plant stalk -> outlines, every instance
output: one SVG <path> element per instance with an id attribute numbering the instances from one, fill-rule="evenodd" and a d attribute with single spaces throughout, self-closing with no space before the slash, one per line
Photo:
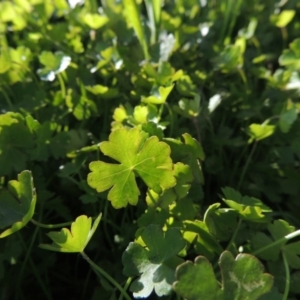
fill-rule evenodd
<path id="1" fill-rule="evenodd" d="M 132 300 L 125 290 L 124 290 L 120 284 L 107 273 L 100 267 L 96 264 L 83 252 L 81 252 L 82 257 L 89 263 L 94 270 L 98 272 L 103 276 L 114 286 L 119 290 L 126 300 Z"/>

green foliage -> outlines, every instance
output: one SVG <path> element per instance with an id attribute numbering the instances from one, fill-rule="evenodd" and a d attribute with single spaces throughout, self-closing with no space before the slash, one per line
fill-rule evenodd
<path id="1" fill-rule="evenodd" d="M 225 197 L 223 200 L 225 203 L 239 214 L 241 218 L 249 221 L 260 222 L 264 221 L 267 219 L 264 213 L 273 212 L 270 208 L 265 205 L 258 199 L 252 198 L 254 197 L 243 196 L 238 192 L 229 187 L 221 189 Z"/>
<path id="2" fill-rule="evenodd" d="M 24 171 L 18 175 L 18 180 L 11 180 L 8 184 L 7 190 L 2 190 L 0 194 L 0 228 L 5 230 L 1 232 L 0 237 L 1 239 L 19 230 L 25 226 L 30 221 L 34 214 L 36 202 L 36 194 L 35 190 L 33 186 L 33 179 L 29 171 Z"/>
<path id="3" fill-rule="evenodd" d="M 52 239 L 53 243 L 52 245 L 40 244 L 40 247 L 44 249 L 49 250 L 61 252 L 72 252 L 70 253 L 76 252 L 80 253 L 83 252 L 86 246 L 92 237 L 96 230 L 99 224 L 101 217 L 101 213 L 96 219 L 93 224 L 91 218 L 84 215 L 77 217 L 75 221 L 71 225 L 71 230 L 64 228 L 59 232 L 51 232 L 47 235 Z"/>
<path id="4" fill-rule="evenodd" d="M 44 65 L 44 69 L 38 69 L 37 72 L 41 79 L 47 81 L 52 81 L 55 79 L 55 75 L 60 73 L 64 71 L 69 65 L 71 61 L 71 57 L 67 56 L 62 52 L 57 52 L 54 54 L 48 51 L 44 51 L 39 55 L 39 59 L 40 63 Z"/>
<path id="5" fill-rule="evenodd" d="M 131 277 L 140 276 L 132 283 L 131 287 L 134 297 L 148 297 L 154 289 L 155 293 L 159 296 L 168 295 L 171 291 L 172 284 L 175 280 L 175 269 L 183 260 L 176 256 L 185 245 L 185 243 L 180 233 L 179 229 L 175 228 L 168 229 L 165 233 L 158 225 L 148 225 L 142 232 L 141 237 L 143 242 L 147 248 L 146 249 L 140 244 L 135 242 L 129 244 L 122 257 L 124 268 L 123 273 L 127 276 Z"/>
<path id="6" fill-rule="evenodd" d="M 220 288 L 211 265 L 205 257 L 200 256 L 195 259 L 195 265 L 191 262 L 186 262 L 179 266 L 176 271 L 177 280 L 174 284 L 175 290 L 187 300 L 214 299 L 241 299 L 256 300 L 262 295 L 270 291 L 273 281 L 272 276 L 263 272 L 263 265 L 255 257 L 248 254 L 239 254 L 235 259 L 229 251 L 224 251 L 220 257 L 219 263 L 222 277 L 222 284 Z"/>
<path id="7" fill-rule="evenodd" d="M 140 176 L 147 186 L 157 193 L 161 193 L 165 189 L 169 188 L 175 185 L 176 181 L 172 173 L 172 161 L 170 157 L 170 148 L 165 142 L 159 142 L 158 138 L 153 136 L 147 139 L 147 135 L 136 128 L 129 130 L 122 128 L 112 132 L 108 142 L 102 142 L 99 147 L 103 153 L 120 162 L 120 165 L 110 164 L 103 162 L 93 162 L 89 165 L 92 172 L 88 175 L 88 184 L 99 192 L 104 191 L 112 187 L 108 195 L 108 200 L 112 201 L 112 205 L 116 208 L 126 207 L 128 203 L 136 205 L 138 201 L 138 197 L 140 193 L 135 180 L 135 173 Z"/>
<path id="8" fill-rule="evenodd" d="M 299 298 L 300 243 L 300 184 L 299 164 L 300 160 L 300 76 L 299 1 L 271 1 L 126 0 L 122 1 L 108 0 L 6 0 L 0 2 L 0 273 L 1 296 L 7 299 L 60 299 L 63 291 L 70 299 L 132 299 L 141 297 L 149 299 L 223 299 L 294 300 Z M 62 255 L 58 252 L 72 252 L 80 255 Z"/>

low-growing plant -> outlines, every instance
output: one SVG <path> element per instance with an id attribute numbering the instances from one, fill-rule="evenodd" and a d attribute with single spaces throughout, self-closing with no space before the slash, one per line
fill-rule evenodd
<path id="1" fill-rule="evenodd" d="M 300 76 L 299 1 L 252 1 L 114 0 L 13 0 L 0 2 L 0 278 L 1 286 L 0 299 L 56 299 L 62 296 L 67 299 L 146 299 L 293 300 L 299 298 L 300 266 L 300 125 Z"/>

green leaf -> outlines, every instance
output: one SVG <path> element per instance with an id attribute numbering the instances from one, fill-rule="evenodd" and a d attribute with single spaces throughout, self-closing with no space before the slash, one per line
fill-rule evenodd
<path id="1" fill-rule="evenodd" d="M 279 58 L 279 63 L 281 66 L 285 66 L 291 70 L 299 70 L 300 68 L 300 38 L 298 38 L 289 44 L 289 49 L 284 50 L 282 54 Z"/>
<path id="2" fill-rule="evenodd" d="M 109 20 L 106 16 L 101 15 L 97 14 L 85 13 L 82 18 L 83 22 L 89 26 L 90 28 L 94 29 L 98 29 L 104 26 Z"/>
<path id="3" fill-rule="evenodd" d="M 189 75 L 183 75 L 177 80 L 176 84 L 176 88 L 179 93 L 183 96 L 188 97 L 194 97 L 198 92 L 198 90 L 196 86 L 192 81 L 192 80 Z"/>
<path id="4" fill-rule="evenodd" d="M 114 164 L 97 161 L 90 163 L 90 170 L 92 171 L 88 176 L 88 184 L 99 192 L 112 188 L 108 194 L 108 198 L 112 203 L 113 207 L 117 208 L 126 207 L 129 202 L 132 205 L 136 205 L 138 201 L 138 197 L 140 193 L 135 178 L 136 174 L 144 181 L 148 188 L 153 189 L 155 193 L 160 193 L 165 189 L 173 187 L 176 183 L 176 181 L 172 171 L 173 165 L 170 155 L 170 148 L 166 143 L 160 142 L 155 135 L 147 139 L 147 134 L 136 128 L 129 130 L 121 128 L 112 132 L 109 137 L 109 141 L 100 143 L 100 148 L 103 153 L 121 163 L 119 164 Z"/>
<path id="5" fill-rule="evenodd" d="M 3 46 L 1 47 L 0 62 L 0 74 L 3 73 L 7 72 L 11 67 L 11 60 L 9 48 L 7 46 Z"/>
<path id="6" fill-rule="evenodd" d="M 47 81 L 53 81 L 55 78 L 55 74 L 58 74 L 62 72 L 67 69 L 67 68 L 71 62 L 71 57 L 67 56 L 62 52 L 58 51 L 53 54 L 52 52 L 48 51 L 43 51 L 39 56 L 40 63 L 46 66 L 42 69 L 37 70 L 37 72 L 41 79 Z"/>
<path id="7" fill-rule="evenodd" d="M 156 42 L 157 41 L 159 25 L 160 21 L 161 7 L 162 5 L 161 0 L 154 0 L 148 1 L 150 0 L 145 0 L 145 4 L 147 11 L 148 17 L 150 22 L 151 34 L 151 42 L 152 44 Z"/>
<path id="8" fill-rule="evenodd" d="M 91 86 L 87 86 L 85 87 L 86 89 L 87 90 L 95 95 L 101 95 L 101 98 L 108 99 L 116 97 L 118 94 L 118 89 L 114 88 L 112 88 L 98 84 L 97 85 Z"/>
<path id="9" fill-rule="evenodd" d="M 26 123 L 22 115 L 18 113 L 9 113 L 4 114 L 0 115 L 0 176 L 7 175 L 13 170 L 18 172 L 26 168 L 26 162 L 27 162 L 29 153 L 31 152 L 34 146 L 32 134 L 26 125 Z"/>
<path id="10" fill-rule="evenodd" d="M 282 242 L 271 247 L 263 251 L 258 252 L 257 256 L 268 261 L 278 261 L 281 251 L 284 251 L 289 265 L 295 269 L 300 269 L 300 242 L 296 242 L 287 244 L 288 239 L 283 238 L 286 236 L 294 232 L 296 227 L 289 225 L 289 223 L 283 220 L 276 220 L 268 225 L 268 230 L 273 238 L 268 237 L 266 234 L 260 232 L 255 235 L 252 239 L 252 243 L 255 250 L 258 250 L 281 239 L 282 239 Z"/>
<path id="11" fill-rule="evenodd" d="M 154 87 L 151 92 L 151 95 L 147 97 L 142 97 L 142 102 L 147 103 L 157 104 L 161 104 L 165 103 L 168 96 L 172 90 L 174 86 L 175 85 L 169 85 L 171 86 L 163 87 L 164 86 L 158 87 Z"/>
<path id="12" fill-rule="evenodd" d="M 216 67 L 226 73 L 235 71 L 243 66 L 243 54 L 245 50 L 245 39 L 243 38 L 239 38 L 234 45 L 229 45 L 225 47 L 225 48 L 219 55 L 215 61 Z"/>
<path id="13" fill-rule="evenodd" d="M 13 180 L 9 181 L 8 186 L 8 190 L 4 189 L 0 191 L 0 228 L 3 229 L 9 226 L 11 227 L 7 229 L 0 234 L 0 238 L 5 237 L 19 230 L 25 226 L 29 222 L 33 216 L 35 208 L 36 202 L 36 195 L 35 190 L 33 184 L 33 179 L 30 171 L 22 171 L 18 176 L 18 180 Z"/>
<path id="14" fill-rule="evenodd" d="M 250 138 L 249 142 L 250 142 L 254 141 L 252 140 L 259 141 L 266 138 L 270 136 L 274 133 L 276 127 L 274 125 L 260 124 L 251 124 L 249 127 L 249 132 Z"/>
<path id="15" fill-rule="evenodd" d="M 236 211 L 220 208 L 220 203 L 215 203 L 209 207 L 205 213 L 204 218 L 204 222 L 212 235 L 216 237 L 220 241 L 229 241 L 232 236 L 238 224 L 238 215 Z"/>
<path id="16" fill-rule="evenodd" d="M 275 25 L 276 26 L 280 28 L 286 27 L 292 20 L 294 18 L 296 11 L 294 10 L 283 10 L 279 15 L 275 15 L 271 16 L 271 19 Z"/>
<path id="17" fill-rule="evenodd" d="M 61 252 L 79 253 L 83 252 L 85 248 L 89 242 L 97 228 L 101 219 L 101 214 L 99 214 L 92 226 L 92 219 L 86 215 L 82 215 L 76 218 L 75 222 L 71 223 L 71 230 L 64 228 L 59 232 L 51 232 L 47 234 L 53 242 L 52 244 L 41 244 L 38 246 L 44 249 Z"/>
<path id="18" fill-rule="evenodd" d="M 222 277 L 222 287 L 220 287 L 214 273 L 213 269 L 208 260 L 204 257 L 200 256 L 195 259 L 195 263 L 190 262 L 186 262 L 179 266 L 176 271 L 176 276 L 177 280 L 173 285 L 176 292 L 180 294 L 184 299 L 191 300 L 200 300 L 204 299 L 211 300 L 256 300 L 262 295 L 270 291 L 273 284 L 273 277 L 269 274 L 263 273 L 263 265 L 254 256 L 247 254 L 239 254 L 235 259 L 229 251 L 224 251 L 220 257 L 219 263 Z"/>
<path id="19" fill-rule="evenodd" d="M 83 96 L 79 96 L 77 93 L 70 89 L 66 98 L 66 104 L 73 113 L 76 118 L 76 119 L 81 120 L 89 119 L 91 116 L 92 112 L 97 112 L 97 108 L 94 102 Z"/>
<path id="20" fill-rule="evenodd" d="M 184 133 L 182 136 L 184 140 L 184 144 L 179 140 L 168 138 L 164 139 L 170 146 L 172 151 L 171 151 L 173 159 L 176 161 L 180 161 L 187 164 L 191 167 L 194 179 L 198 182 L 203 184 L 204 180 L 202 172 L 202 169 L 200 161 L 205 159 L 205 155 L 202 147 L 200 143 L 188 133 Z"/>
<path id="21" fill-rule="evenodd" d="M 150 56 L 149 55 L 147 42 L 145 33 L 144 32 L 141 20 L 141 15 L 136 0 L 123 0 L 123 3 L 126 14 L 127 15 L 128 23 L 133 27 L 135 32 L 142 47 L 144 53 L 144 57 L 147 61 L 148 60 Z"/>
<path id="22" fill-rule="evenodd" d="M 212 300 L 217 300 L 221 299 L 221 291 L 219 287 L 218 281 L 216 280 L 212 266 L 206 258 L 199 255 L 195 260 L 194 265 L 192 262 L 188 261 L 180 265 L 176 270 L 176 277 L 177 281 L 173 285 L 175 291 L 185 299 L 190 300 L 199 300 L 203 299 Z"/>
<path id="23" fill-rule="evenodd" d="M 222 189 L 225 198 L 221 199 L 230 207 L 236 211 L 240 216 L 243 219 L 254 222 L 261 222 L 268 221 L 267 217 L 263 214 L 273 211 L 269 207 L 265 205 L 258 199 L 251 197 L 247 196 L 243 196 L 238 192 L 231 188 L 227 187 Z"/>
<path id="24" fill-rule="evenodd" d="M 214 237 L 210 233 L 208 228 L 203 221 L 196 220 L 194 221 L 184 221 L 184 225 L 183 236 L 190 244 L 194 244 L 195 249 L 195 253 L 203 255 L 210 260 L 212 260 L 216 254 L 220 255 L 223 249 Z"/>
<path id="25" fill-rule="evenodd" d="M 177 111 L 183 115 L 188 118 L 196 118 L 199 114 L 201 110 L 200 107 L 200 96 L 197 94 L 196 93 L 193 100 L 185 99 L 185 98 L 180 100 L 178 103 L 178 107 Z"/>
<path id="26" fill-rule="evenodd" d="M 148 206 L 153 206 L 167 208 L 173 203 L 177 200 L 184 198 L 188 194 L 190 187 L 190 183 L 192 182 L 193 178 L 190 167 L 189 166 L 179 162 L 179 163 L 174 164 L 173 174 L 176 179 L 176 185 L 172 188 L 165 191 L 161 194 L 157 194 L 152 190 L 148 190 L 146 200 Z"/>
<path id="27" fill-rule="evenodd" d="M 257 299 L 262 295 L 270 291 L 272 287 L 273 283 L 273 277 L 269 274 L 263 272 L 264 268 L 260 261 L 255 257 L 249 254 L 239 254 L 235 260 L 230 252 L 226 251 L 221 255 L 220 260 L 220 266 L 222 277 L 224 294 L 223 298 L 227 300 L 228 299 L 253 300 Z"/>
<path id="28" fill-rule="evenodd" d="M 289 131 L 292 125 L 297 119 L 297 111 L 295 108 L 291 108 L 280 115 L 279 122 L 279 124 L 280 130 L 284 133 L 290 132 Z"/>
<path id="29" fill-rule="evenodd" d="M 175 269 L 183 260 L 176 256 L 184 247 L 185 243 L 182 237 L 179 229 L 175 228 L 168 229 L 165 233 L 158 225 L 150 225 L 144 229 L 141 236 L 146 246 L 146 248 L 135 242 L 129 244 L 122 257 L 122 261 L 124 266 L 123 272 L 125 276 L 133 277 L 138 276 L 137 280 L 134 280 L 130 288 L 133 293 L 134 297 L 147 297 L 152 293 L 153 289 L 158 296 L 168 295 L 172 289 L 172 285 L 175 280 Z"/>

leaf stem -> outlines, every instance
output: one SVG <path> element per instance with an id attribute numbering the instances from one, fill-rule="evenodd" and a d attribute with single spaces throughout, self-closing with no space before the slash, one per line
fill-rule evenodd
<path id="1" fill-rule="evenodd" d="M 72 224 L 72 221 L 63 223 L 55 224 L 44 224 L 37 221 L 33 219 L 31 219 L 31 222 L 35 225 L 42 228 L 52 229 L 55 228 L 60 228 L 66 226 L 68 226 Z"/>
<path id="2" fill-rule="evenodd" d="M 251 253 L 254 255 L 256 255 L 269 249 L 276 246 L 284 243 L 291 239 L 296 238 L 294 237 L 300 236 L 300 229 L 287 235 L 283 237 L 282 238 L 275 241 L 274 242 L 267 245 Z"/>
<path id="3" fill-rule="evenodd" d="M 242 172 L 237 188 L 237 190 L 239 190 L 243 182 L 246 172 L 247 171 L 252 158 L 254 153 L 257 146 L 257 142 L 258 144 L 257 140 L 254 144 L 248 157 L 245 165 L 242 171 Z"/>
<path id="4" fill-rule="evenodd" d="M 1 89 L 0 87 L 0 91 L 1 91 L 3 95 L 6 100 L 6 102 L 8 106 L 11 111 L 14 111 L 14 107 L 11 100 L 10 99 L 7 94 L 2 87 Z"/>
<path id="5" fill-rule="evenodd" d="M 100 267 L 91 260 L 85 253 L 86 252 L 81 252 L 82 257 L 89 263 L 94 270 L 98 272 L 102 275 L 119 290 L 126 300 L 132 300 L 125 290 L 124 290 L 120 284 L 107 273 Z"/>
<path id="6" fill-rule="evenodd" d="M 66 90 L 64 82 L 62 77 L 61 74 L 56 74 L 59 81 L 60 86 L 62 94 L 63 99 L 65 99 L 66 95 Z"/>
<path id="7" fill-rule="evenodd" d="M 19 274 L 18 279 L 16 286 L 16 293 L 15 298 L 16 300 L 20 299 L 20 293 L 22 293 L 21 284 L 26 265 L 29 263 L 33 272 L 36 277 L 37 281 L 39 284 L 41 288 L 44 293 L 45 298 L 48 300 L 52 300 L 51 294 L 49 294 L 49 292 L 44 284 L 42 279 L 30 257 L 30 255 L 32 251 L 33 245 L 36 239 L 37 234 L 39 229 L 37 228 L 36 228 L 31 238 L 31 240 L 28 248 L 27 248 L 23 238 L 19 231 L 19 234 L 20 240 L 24 249 L 26 253 L 25 257 L 22 264 Z"/>
<path id="8" fill-rule="evenodd" d="M 290 286 L 290 272 L 289 267 L 286 256 L 284 251 L 282 251 L 282 255 L 285 269 L 286 274 L 285 287 L 284 294 L 282 299 L 285 300 L 289 299 L 288 298 Z"/>
<path id="9" fill-rule="evenodd" d="M 126 282 L 124 287 L 124 291 L 126 291 L 131 283 L 131 282 L 133 278 L 131 277 L 129 277 Z M 123 294 L 121 294 L 119 298 L 119 300 L 123 300 Z"/>
<path id="10" fill-rule="evenodd" d="M 231 238 L 229 243 L 228 244 L 226 248 L 226 250 L 230 250 L 229 249 L 233 243 L 240 228 L 242 221 L 242 219 L 240 218 L 237 226 Z"/>
<path id="11" fill-rule="evenodd" d="M 173 136 L 174 126 L 174 116 L 172 111 L 168 103 L 165 102 L 164 104 L 166 107 L 168 111 L 170 120 L 170 129 L 169 136 L 171 137 Z"/>

